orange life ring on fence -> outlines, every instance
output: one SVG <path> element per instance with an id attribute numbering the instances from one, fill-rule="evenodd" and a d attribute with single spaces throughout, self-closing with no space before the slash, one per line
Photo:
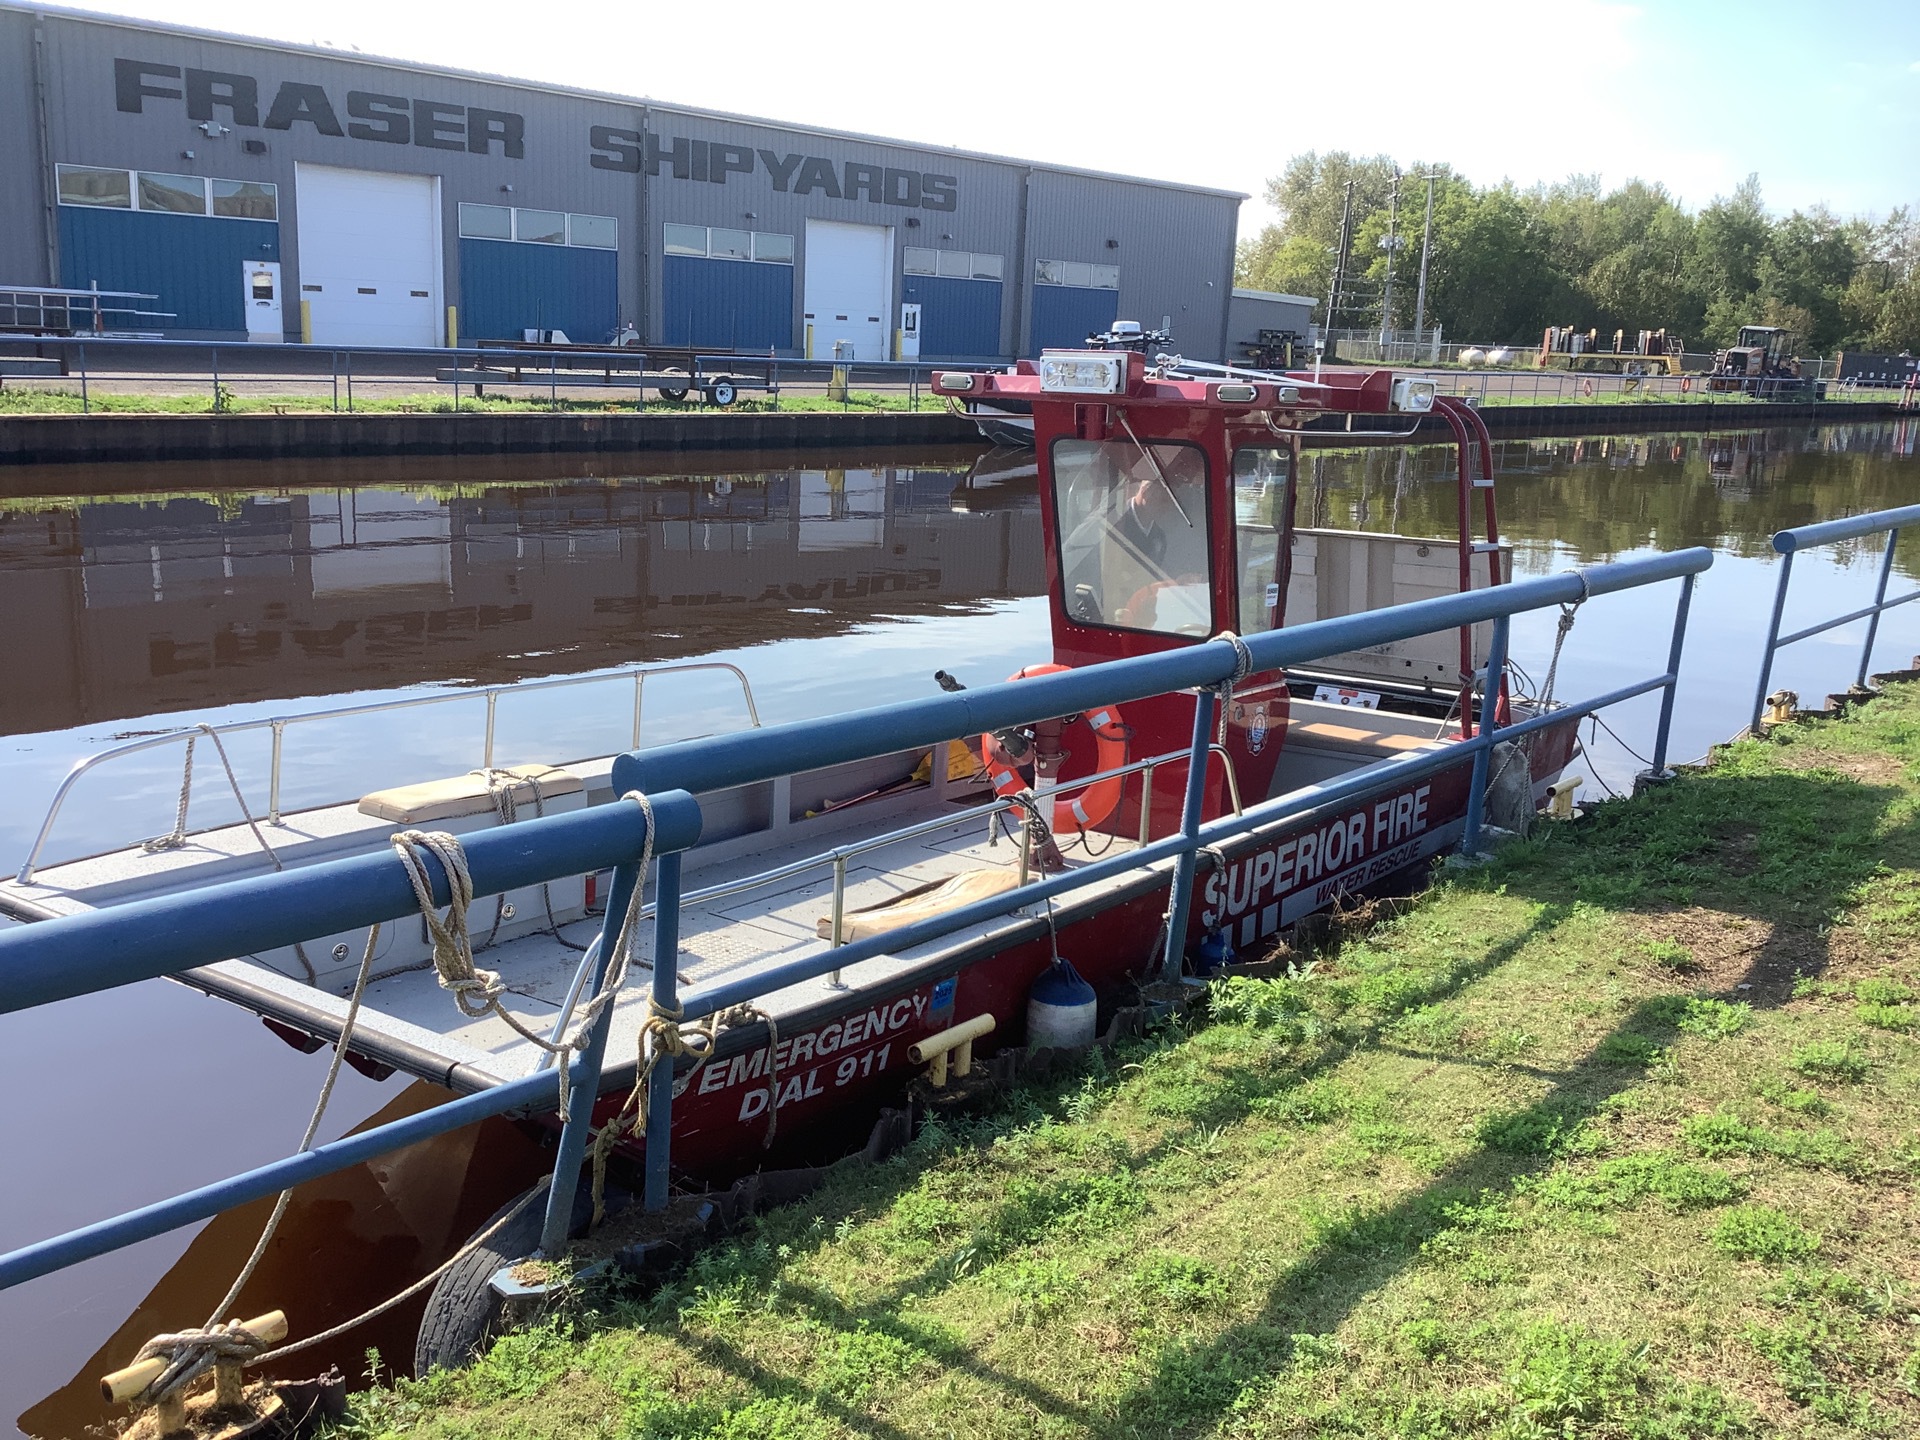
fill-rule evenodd
<path id="1" fill-rule="evenodd" d="M 1083 832 L 1104 821 L 1118 806 L 1125 777 L 1113 776 L 1080 790 L 1072 799 L 1056 799 L 1051 823 L 1055 832 Z M 1115 770 L 1127 763 L 1128 735 L 1117 706 L 1105 705 L 1083 714 L 1097 741 L 1096 773 Z M 992 731 L 981 735 L 982 758 L 996 795 L 1004 798 L 1024 792 L 1029 787 Z M 1073 667 L 1055 663 L 1027 665 L 1008 678 L 1013 680 L 1068 671 Z"/>
<path id="2" fill-rule="evenodd" d="M 1691 376 L 1682 376 L 1680 382 L 1679 388 L 1682 393 L 1686 393 L 1690 391 L 1691 387 Z"/>

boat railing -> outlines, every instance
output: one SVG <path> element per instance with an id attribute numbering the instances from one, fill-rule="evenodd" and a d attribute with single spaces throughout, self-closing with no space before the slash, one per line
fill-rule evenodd
<path id="1" fill-rule="evenodd" d="M 679 954 L 682 856 L 700 837 L 699 794 L 1153 696 L 1190 690 L 1196 698 L 1179 825 L 1176 832 L 880 934 L 707 981 L 682 992 L 675 964 L 651 966 L 650 1011 L 691 1022 L 876 958 L 893 955 L 1091 885 L 1172 861 L 1162 978 L 1177 977 L 1184 955 L 1199 856 L 1282 821 L 1308 824 L 1447 768 L 1472 767 L 1460 844 L 1478 850 L 1492 747 L 1644 694 L 1661 694 L 1651 773 L 1662 776 L 1694 578 L 1713 563 L 1709 550 L 1694 548 L 1279 629 L 860 711 L 661 746 L 616 757 L 612 778 L 616 794 L 649 796 L 647 805 L 613 802 L 482 831 L 462 839 L 475 896 L 611 868 L 613 874 L 595 957 L 579 990 L 599 994 L 648 852 L 654 856 L 653 955 Z M 1203 803 L 1221 693 L 1237 674 L 1285 669 L 1351 650 L 1492 620 L 1488 675 L 1503 671 L 1512 616 L 1671 580 L 1680 581 L 1664 670 L 1544 714 L 1502 724 L 1496 684 L 1482 684 L 1478 731 L 1451 744 L 1403 752 L 1207 822 Z M 407 869 L 383 846 L 377 852 L 135 901 L 0 932 L 0 1014 L 18 1011 L 418 913 Z M 551 1105 L 559 1092 L 557 1067 L 531 1066 L 522 1077 L 0 1256 L 0 1288 L 10 1287 L 493 1115 Z M 611 1005 L 580 1040 L 548 1198 L 541 1250 L 556 1255 L 565 1245 L 603 1067 Z M 643 1203 L 655 1212 L 667 1205 L 674 1085 L 647 1085 Z M 448 877 L 436 859 L 425 860 L 436 906 L 450 903 Z"/>
<path id="2" fill-rule="evenodd" d="M 138 753 L 186 743 L 202 736 L 227 737 L 264 730 L 271 731 L 266 824 L 282 824 L 285 740 L 288 731 L 299 726 L 393 712 L 484 701 L 485 715 L 480 767 L 491 771 L 495 764 L 498 706 L 502 697 L 631 680 L 632 686 L 631 747 L 639 748 L 643 731 L 645 688 L 648 677 L 722 671 L 737 680 L 750 725 L 756 728 L 762 724 L 749 679 L 738 666 L 725 662 L 706 661 L 675 665 L 631 668 L 610 672 L 524 681 L 508 685 L 447 691 L 219 725 L 192 726 L 127 742 L 76 761 L 60 783 L 15 879 L 19 884 L 29 884 L 69 792 L 88 773 L 105 764 Z M 244 807 L 237 777 L 230 782 Z M 183 777 L 183 793 L 191 784 L 191 773 Z M 183 794 L 182 823 L 190 796 Z M 586 757 L 575 757 L 555 764 L 577 763 Z"/>
<path id="3" fill-rule="evenodd" d="M 1883 510 L 1779 531 L 1772 536 L 1771 546 L 1781 557 L 1773 604 L 1748 729 L 1758 733 L 1777 652 L 1792 644 L 1863 619 L 1868 621 L 1854 684 L 1856 688 L 1865 689 L 1882 613 L 1920 598 L 1920 588 L 1888 600 L 1887 593 L 1901 530 L 1920 523 L 1920 505 Z M 1780 633 L 1795 557 L 1800 551 L 1874 535 L 1886 531 L 1873 603 L 1784 635 Z"/>

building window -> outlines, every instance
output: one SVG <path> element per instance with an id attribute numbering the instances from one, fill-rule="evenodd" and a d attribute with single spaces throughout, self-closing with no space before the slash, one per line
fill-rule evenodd
<path id="1" fill-rule="evenodd" d="M 459 232 L 462 237 L 507 240 L 512 239 L 512 211 L 510 207 L 462 203 L 459 207 Z"/>
<path id="2" fill-rule="evenodd" d="M 1120 284 L 1120 269 L 1116 266 L 1059 260 L 1039 259 L 1035 265 L 1035 284 L 1118 290 Z"/>
<path id="3" fill-rule="evenodd" d="M 917 247 L 907 247 L 904 251 L 904 270 L 906 274 L 957 278 L 1001 280 L 1003 272 L 1003 256 Z"/>
<path id="4" fill-rule="evenodd" d="M 754 232 L 752 245 L 753 259 L 761 262 L 787 264 L 794 264 L 794 236 L 786 234 Z"/>
<path id="5" fill-rule="evenodd" d="M 133 208 L 130 171 L 61 165 L 57 168 L 58 176 L 58 197 L 61 204 L 128 209 Z"/>
<path id="6" fill-rule="evenodd" d="M 515 209 L 514 214 L 514 238 L 521 242 L 566 245 L 566 215 L 562 212 L 525 209 Z"/>
<path id="7" fill-rule="evenodd" d="M 665 254 L 790 265 L 794 263 L 794 240 L 791 234 L 749 231 L 725 227 L 709 227 L 669 223 L 664 226 Z"/>
<path id="8" fill-rule="evenodd" d="M 675 224 L 670 223 L 664 226 L 665 238 L 665 250 L 667 254 L 703 257 L 707 256 L 707 227 Z"/>
<path id="9" fill-rule="evenodd" d="M 56 167 L 59 204 L 270 221 L 277 221 L 277 186 L 268 182 L 243 181 L 156 172 L 136 172 L 95 167 L 61 165 Z"/>
<path id="10" fill-rule="evenodd" d="M 577 247 L 605 249 L 617 249 L 617 221 L 612 217 L 578 214 L 569 214 L 568 219 L 568 236 L 570 244 Z"/>
<path id="11" fill-rule="evenodd" d="M 207 189 L 205 180 L 200 177 L 148 172 L 138 172 L 138 208 L 144 211 L 161 211 L 173 213 L 204 215 L 208 213 Z"/>
<path id="12" fill-rule="evenodd" d="M 249 182 L 215 179 L 210 182 L 213 216 L 272 221 L 277 220 L 277 185 L 265 182 Z"/>
<path id="13" fill-rule="evenodd" d="M 708 253 L 711 258 L 720 258 L 745 260 L 751 257 L 751 231 L 712 227 L 708 231 Z"/>
<path id="14" fill-rule="evenodd" d="M 602 249 L 617 249 L 617 221 L 612 217 L 507 207 L 484 204 L 461 203 L 458 210 L 461 237 Z"/>

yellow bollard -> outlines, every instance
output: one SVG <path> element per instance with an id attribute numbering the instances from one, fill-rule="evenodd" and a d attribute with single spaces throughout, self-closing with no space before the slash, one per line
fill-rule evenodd
<path id="1" fill-rule="evenodd" d="M 301 344 L 313 344 L 312 337 L 311 303 L 303 299 L 299 302 L 300 308 L 300 326 Z"/>
<path id="2" fill-rule="evenodd" d="M 947 1081 L 950 1057 L 952 1075 L 962 1079 L 970 1073 L 973 1041 L 992 1032 L 996 1023 L 992 1013 L 984 1013 L 967 1021 L 923 1038 L 909 1047 L 908 1056 L 912 1064 L 930 1063 L 930 1079 L 935 1088 L 943 1088 Z"/>

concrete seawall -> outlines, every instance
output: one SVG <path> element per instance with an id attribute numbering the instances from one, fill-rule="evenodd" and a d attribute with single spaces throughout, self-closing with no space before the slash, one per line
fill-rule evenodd
<path id="1" fill-rule="evenodd" d="M 0 467 L 166 461 L 325 459 L 386 456 L 488 456 L 526 454 L 654 454 L 842 450 L 858 447 L 981 443 L 972 422 L 943 412 L 689 412 L 677 413 L 587 414 L 545 413 L 142 415 L 25 415 L 0 418 Z M 1742 429 L 1768 423 L 1878 419 L 1897 411 L 1893 403 L 1843 402 L 1748 405 L 1703 402 L 1587 405 L 1489 406 L 1481 412 L 1493 434 L 1511 436 L 1632 431 Z M 1436 435 L 1446 434 L 1438 421 L 1427 422 Z M 1330 426 L 1327 443 L 1341 443 Z"/>
<path id="2" fill-rule="evenodd" d="M 973 423 L 942 412 L 691 412 L 659 414 L 480 413 L 456 414 L 29 415 L 0 418 L 0 467 L 152 461 L 579 453 L 786 451 L 979 442 Z"/>

